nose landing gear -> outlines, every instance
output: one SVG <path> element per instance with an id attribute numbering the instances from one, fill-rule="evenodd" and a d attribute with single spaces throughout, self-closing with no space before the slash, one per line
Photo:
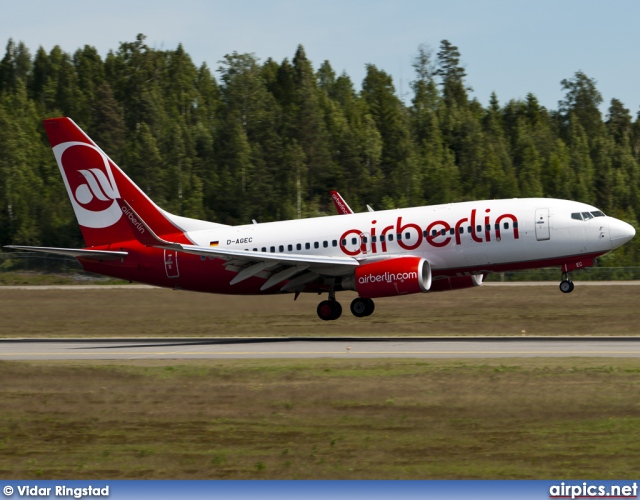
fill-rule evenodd
<path id="1" fill-rule="evenodd" d="M 574 289 L 574 284 L 570 279 L 569 273 L 567 272 L 563 272 L 562 274 L 562 278 L 563 278 L 559 286 L 561 292 L 564 293 L 571 293 Z"/>

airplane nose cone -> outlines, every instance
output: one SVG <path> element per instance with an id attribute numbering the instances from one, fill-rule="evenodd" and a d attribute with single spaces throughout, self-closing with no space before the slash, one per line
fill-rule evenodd
<path id="1" fill-rule="evenodd" d="M 617 219 L 612 218 L 610 222 L 610 237 L 612 244 L 613 248 L 617 248 L 630 240 L 635 236 L 636 232 L 634 227 L 627 223 Z"/>

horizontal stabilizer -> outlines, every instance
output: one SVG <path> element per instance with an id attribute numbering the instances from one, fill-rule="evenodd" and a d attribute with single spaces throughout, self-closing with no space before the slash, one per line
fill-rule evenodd
<path id="1" fill-rule="evenodd" d="M 127 256 L 129 252 L 123 251 L 91 250 L 92 249 L 75 249 L 51 247 L 19 246 L 17 245 L 8 245 L 3 247 L 18 250 L 25 250 L 29 251 L 53 254 L 96 260 L 117 260 Z"/>

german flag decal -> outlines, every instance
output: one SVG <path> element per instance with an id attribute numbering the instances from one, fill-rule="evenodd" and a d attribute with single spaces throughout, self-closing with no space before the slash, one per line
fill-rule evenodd
<path id="1" fill-rule="evenodd" d="M 210 243 L 210 247 L 215 247 L 219 245 L 219 241 L 211 241 Z"/>

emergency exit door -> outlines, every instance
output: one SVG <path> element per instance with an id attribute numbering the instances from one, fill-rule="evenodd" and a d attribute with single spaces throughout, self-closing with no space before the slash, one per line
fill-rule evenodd
<path id="1" fill-rule="evenodd" d="M 550 240 L 549 217 L 549 208 L 541 208 L 535 210 L 535 229 L 536 237 L 538 241 L 546 240 Z"/>

